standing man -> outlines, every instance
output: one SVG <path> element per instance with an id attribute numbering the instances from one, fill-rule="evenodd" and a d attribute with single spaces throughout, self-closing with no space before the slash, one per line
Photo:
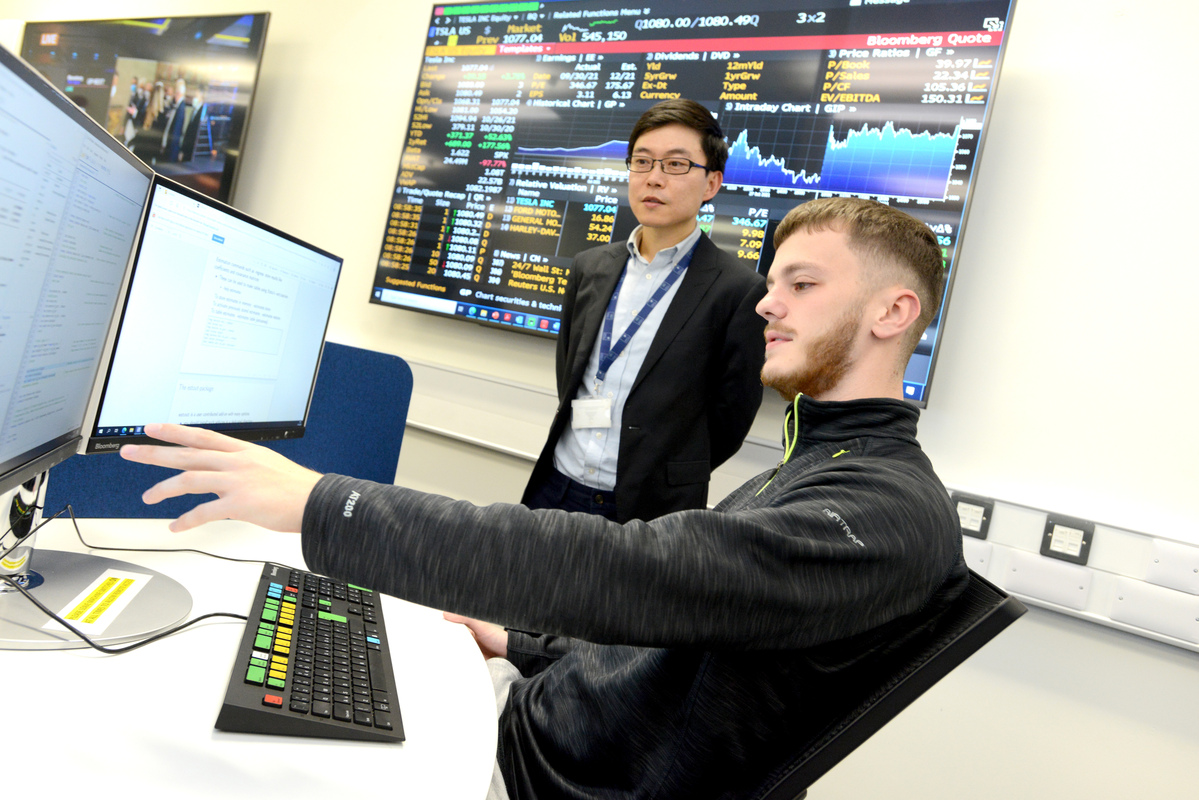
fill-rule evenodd
<path id="1" fill-rule="evenodd" d="M 739 449 L 761 404 L 762 322 L 753 309 L 764 292 L 763 278 L 717 247 L 699 229 L 696 218 L 702 206 L 719 191 L 728 150 L 721 129 L 709 111 L 694 101 L 680 99 L 658 103 L 642 115 L 632 130 L 628 147 L 628 200 L 639 225 L 626 240 L 582 252 L 573 259 L 555 358 L 559 405 L 547 439 L 521 501 L 528 506 L 595 513 L 617 521 L 648 520 L 673 511 L 705 507 L 710 473 Z"/>

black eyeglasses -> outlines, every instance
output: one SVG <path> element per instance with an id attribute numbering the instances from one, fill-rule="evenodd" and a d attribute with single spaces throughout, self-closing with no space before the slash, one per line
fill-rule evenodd
<path id="1" fill-rule="evenodd" d="M 627 169 L 632 172 L 645 173 L 651 172 L 655 163 L 661 164 L 662 171 L 666 174 L 675 175 L 687 174 L 693 168 L 700 168 L 708 172 L 709 168 L 685 158 L 675 158 L 657 159 L 641 156 L 634 156 L 626 159 Z"/>

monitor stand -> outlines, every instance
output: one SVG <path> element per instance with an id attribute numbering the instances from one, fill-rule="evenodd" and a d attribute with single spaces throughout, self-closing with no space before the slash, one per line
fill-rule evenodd
<path id="1" fill-rule="evenodd" d="M 37 548 L 33 550 L 27 577 L 27 590 L 54 613 L 60 613 L 108 570 L 118 573 L 134 573 L 135 583 L 143 580 L 136 594 L 105 628 L 94 635 L 80 625 L 88 637 L 98 644 L 109 646 L 143 639 L 183 622 L 193 608 L 191 594 L 175 580 L 145 567 L 94 555 Z M 0 593 L 0 649 L 23 650 L 70 649 L 88 647 L 87 643 L 54 622 L 27 598 L 6 583 L 0 582 L 7 591 Z M 112 611 L 99 602 L 100 616 Z"/>

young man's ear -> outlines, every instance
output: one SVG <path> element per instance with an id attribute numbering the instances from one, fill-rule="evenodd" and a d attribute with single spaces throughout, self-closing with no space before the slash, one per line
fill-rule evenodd
<path id="1" fill-rule="evenodd" d="M 921 305 L 919 297 L 911 290 L 901 286 L 896 286 L 883 293 L 880 299 L 882 305 L 871 329 L 872 334 L 879 339 L 888 339 L 905 334 L 919 318 L 921 313 Z"/>

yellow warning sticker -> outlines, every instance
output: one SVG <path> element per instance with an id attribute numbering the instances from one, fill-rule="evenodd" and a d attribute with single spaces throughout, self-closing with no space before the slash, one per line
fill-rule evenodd
<path id="1" fill-rule="evenodd" d="M 109 569 L 102 574 L 59 611 L 59 615 L 87 635 L 102 634 L 152 578 L 148 575 Z M 63 630 L 58 623 L 52 620 L 42 627 L 53 630 Z"/>

